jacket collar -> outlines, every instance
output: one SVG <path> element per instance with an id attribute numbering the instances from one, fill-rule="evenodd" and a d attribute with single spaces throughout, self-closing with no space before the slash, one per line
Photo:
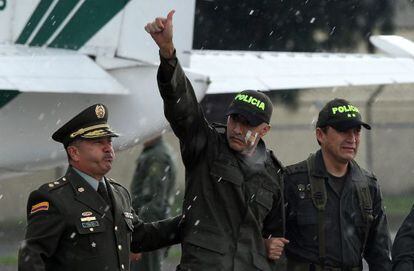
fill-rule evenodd
<path id="1" fill-rule="evenodd" d="M 108 209 L 106 203 L 99 195 L 77 172 L 70 166 L 69 167 L 65 175 L 66 179 L 69 180 L 73 188 L 75 195 L 75 199 L 80 202 L 92 209 L 101 215 L 106 217 L 111 220 L 113 219 L 110 209 Z"/>
<path id="2" fill-rule="evenodd" d="M 312 175 L 320 177 L 328 177 L 328 173 L 325 166 L 321 150 L 318 150 L 315 155 L 315 161 L 314 172 L 311 172 Z M 349 166 L 348 173 L 349 175 L 353 181 L 360 181 L 364 180 L 364 176 L 358 164 L 353 160 L 349 162 L 348 168 Z"/>

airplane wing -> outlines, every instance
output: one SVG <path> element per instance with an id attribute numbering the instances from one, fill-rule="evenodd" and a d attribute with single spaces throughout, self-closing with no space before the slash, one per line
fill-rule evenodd
<path id="1" fill-rule="evenodd" d="M 32 48 L 24 46 L 15 45 L 11 46 L 0 46 L 0 92 L 3 90 L 12 90 L 22 92 L 65 93 L 98 94 L 128 94 L 128 90 L 119 83 L 109 74 L 87 56 L 73 51 L 57 49 L 50 49 Z"/>
<path id="2" fill-rule="evenodd" d="M 397 58 L 377 55 L 345 54 L 305 53 L 251 52 L 210 51 L 204 50 L 202 51 L 192 51 L 190 65 L 192 70 L 208 75 L 211 81 L 207 94 L 230 93 L 245 89 L 272 90 L 307 88 L 365 85 L 404 83 L 414 83 L 414 58 Z"/>

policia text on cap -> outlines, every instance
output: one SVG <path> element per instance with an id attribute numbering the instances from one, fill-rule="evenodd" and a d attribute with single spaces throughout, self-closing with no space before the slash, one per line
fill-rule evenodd
<path id="1" fill-rule="evenodd" d="M 361 126 L 372 129 L 367 123 L 363 122 L 358 108 L 343 99 L 335 99 L 328 102 L 319 113 L 315 134 L 321 149 L 310 155 L 308 159 L 287 167 L 285 179 L 285 190 L 287 206 L 286 235 L 290 242 L 286 247 L 287 271 L 300 271 L 305 270 L 358 271 L 362 270 L 362 258 L 366 260 L 370 270 L 379 271 L 391 271 L 390 248 L 390 238 L 379 186 L 374 175 L 360 167 L 354 160 L 357 153 L 360 141 Z"/>
<path id="2" fill-rule="evenodd" d="M 182 255 L 178 270 L 262 270 L 269 271 L 273 269 L 274 259 L 279 257 L 287 240 L 282 238 L 283 232 L 283 211 L 281 181 L 282 167 L 271 151 L 267 150 L 262 139 L 270 129 L 270 119 L 273 105 L 265 94 L 255 91 L 245 91 L 236 96 L 230 105 L 228 111 L 227 127 L 210 126 L 204 118 L 190 82 L 186 77 L 176 57 L 172 37 L 172 22 L 174 10 L 165 18 L 158 18 L 144 27 L 160 48 L 161 62 L 157 77 L 160 92 L 164 102 L 165 115 L 175 134 L 180 140 L 182 157 L 186 170 L 186 182 L 185 199 L 183 204 L 182 243 Z M 269 244 L 270 252 L 268 259 L 265 243 Z"/>

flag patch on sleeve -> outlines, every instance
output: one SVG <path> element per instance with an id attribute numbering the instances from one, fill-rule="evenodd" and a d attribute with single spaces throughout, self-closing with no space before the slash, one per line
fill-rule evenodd
<path id="1" fill-rule="evenodd" d="M 36 213 L 36 212 L 44 210 L 48 210 L 49 208 L 49 202 L 41 202 L 37 204 L 32 206 L 30 214 Z"/>

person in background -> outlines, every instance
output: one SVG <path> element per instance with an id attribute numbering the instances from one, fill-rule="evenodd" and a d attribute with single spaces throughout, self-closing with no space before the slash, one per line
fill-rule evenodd
<path id="1" fill-rule="evenodd" d="M 151 222 L 161 220 L 170 217 L 170 212 L 174 197 L 174 191 L 176 179 L 176 167 L 171 152 L 171 148 L 165 141 L 161 135 L 160 135 L 145 142 L 143 150 L 138 159 L 137 164 L 131 185 L 132 206 L 140 218 L 145 222 Z M 161 249 L 155 251 L 143 253 L 140 260 L 131 262 L 131 271 L 160 271 L 163 259 L 166 255 L 166 250 Z M 132 255 L 133 258 L 140 257 L 137 255 Z"/>

